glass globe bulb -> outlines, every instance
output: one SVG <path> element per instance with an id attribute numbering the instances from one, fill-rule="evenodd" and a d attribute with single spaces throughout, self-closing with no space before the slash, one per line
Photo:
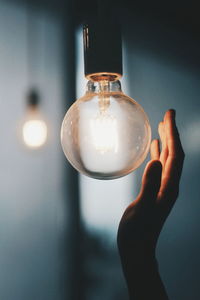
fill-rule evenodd
<path id="1" fill-rule="evenodd" d="M 100 80 L 96 82 L 88 81 L 86 94 L 72 105 L 66 114 L 63 121 L 61 131 L 61 144 L 66 157 L 75 169 L 88 176 L 98 179 L 113 179 L 127 175 L 139 166 L 145 159 L 149 150 L 151 138 L 151 130 L 147 116 L 141 106 L 135 101 L 123 93 L 119 81 Z"/>

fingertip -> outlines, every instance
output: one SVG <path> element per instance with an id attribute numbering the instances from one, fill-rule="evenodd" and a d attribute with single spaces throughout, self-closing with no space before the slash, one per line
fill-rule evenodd
<path id="1" fill-rule="evenodd" d="M 156 150 L 156 152 L 159 152 L 159 150 L 160 143 L 159 139 L 153 139 L 153 141 L 151 143 L 151 150 L 155 150 L 154 151 Z"/>
<path id="2" fill-rule="evenodd" d="M 160 123 L 159 121 L 158 128 L 158 129 L 162 129 L 163 125 L 163 121 L 161 121 Z"/>
<path id="3" fill-rule="evenodd" d="M 176 114 L 176 110 L 174 109 L 169 109 L 170 114 L 175 118 Z"/>
<path id="4" fill-rule="evenodd" d="M 148 200 L 155 200 L 155 198 L 159 190 L 161 182 L 162 172 L 162 165 L 160 161 L 158 160 L 151 160 L 146 167 L 143 177 L 142 183 L 142 187 L 140 195 L 140 199 L 142 199 L 145 201 L 146 198 L 148 198 Z"/>
<path id="5" fill-rule="evenodd" d="M 176 118 L 175 120 L 176 113 L 175 109 L 171 109 L 167 111 L 168 114 L 166 118 L 165 126 L 167 129 L 168 136 L 170 133 L 173 137 L 173 135 L 177 136 L 178 134 L 178 130 L 176 124 Z"/>
<path id="6" fill-rule="evenodd" d="M 172 109 L 167 110 L 165 114 L 164 119 L 166 122 L 166 119 L 170 118 L 175 119 L 176 115 L 176 110 L 171 108 Z"/>
<path id="7" fill-rule="evenodd" d="M 151 163 L 151 168 L 158 169 L 158 170 L 162 169 L 162 165 L 160 161 L 161 160 L 155 159 L 157 160 L 152 160 Z"/>
<path id="8" fill-rule="evenodd" d="M 154 139 L 151 143 L 150 149 L 151 157 L 152 160 L 156 160 L 159 159 L 160 155 L 160 146 L 159 141 L 158 139 Z"/>
<path id="9" fill-rule="evenodd" d="M 151 143 L 151 146 L 158 143 L 160 141 L 157 139 L 153 139 Z"/>
<path id="10" fill-rule="evenodd" d="M 162 165 L 160 161 L 161 160 L 156 159 L 151 161 L 150 161 L 148 165 L 148 167 L 146 171 L 146 176 L 149 177 L 157 175 L 160 175 L 162 171 Z"/>

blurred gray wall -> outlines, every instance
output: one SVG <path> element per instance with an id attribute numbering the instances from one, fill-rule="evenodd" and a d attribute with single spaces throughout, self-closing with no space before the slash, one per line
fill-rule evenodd
<path id="1" fill-rule="evenodd" d="M 69 28 L 65 28 L 65 36 L 63 31 L 62 19 L 44 9 L 34 8 L 32 12 L 35 42 L 33 54 L 34 82 L 30 82 L 28 72 L 30 51 L 28 43 L 28 26 L 30 9 L 21 2 L 0 1 L 0 105 L 1 109 L 0 126 L 1 145 L 0 150 L 0 300 L 15 300 L 28 299 L 32 300 L 73 299 L 69 295 L 71 283 L 69 279 L 73 266 L 70 254 L 69 232 L 72 213 L 70 203 L 74 196 L 69 194 L 69 190 L 67 176 L 71 171 L 62 167 L 67 165 L 60 146 L 60 126 L 67 104 L 63 105 L 67 92 L 67 85 L 65 81 L 65 74 L 63 67 L 67 67 L 70 73 L 70 67 L 64 59 L 64 52 L 67 34 L 70 35 Z M 21 128 L 26 111 L 26 93 L 33 83 L 38 88 L 41 98 L 41 111 L 48 126 L 48 139 L 46 144 L 43 148 L 36 150 L 29 149 L 23 144 Z"/>

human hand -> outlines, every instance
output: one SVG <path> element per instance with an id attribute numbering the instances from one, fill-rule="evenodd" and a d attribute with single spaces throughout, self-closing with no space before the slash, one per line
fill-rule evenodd
<path id="1" fill-rule="evenodd" d="M 127 281 L 130 293 L 133 294 L 132 289 L 136 290 L 137 299 L 147 299 L 144 293 L 140 298 L 141 292 L 137 293 L 137 285 L 141 287 L 145 284 L 144 276 L 144 272 L 147 277 L 146 280 L 150 283 L 154 276 L 153 287 L 148 286 L 147 290 L 152 289 L 156 289 L 152 292 L 154 296 L 159 285 L 160 292 L 158 298 L 153 298 L 154 300 L 159 299 L 167 299 L 167 297 L 158 274 L 155 257 L 156 244 L 163 225 L 173 206 L 178 196 L 179 190 L 179 183 L 181 175 L 184 158 L 184 154 L 175 121 L 175 110 L 170 110 L 165 113 L 164 120 L 159 125 L 158 129 L 162 145 L 162 149 L 160 152 L 159 140 L 153 140 L 151 147 L 151 160 L 147 165 L 143 174 L 141 190 L 135 201 L 130 204 L 124 213 L 120 222 L 118 232 L 118 246 L 124 273 Z M 149 282 L 148 275 L 147 269 L 151 274 L 151 279 Z M 140 274 L 142 278 L 142 282 L 140 282 Z"/>

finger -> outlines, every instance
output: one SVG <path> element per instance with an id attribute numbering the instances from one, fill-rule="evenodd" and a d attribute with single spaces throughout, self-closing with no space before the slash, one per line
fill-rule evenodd
<path id="1" fill-rule="evenodd" d="M 164 118 L 165 132 L 166 132 L 167 144 L 169 148 L 169 155 L 175 156 L 182 148 L 181 142 L 179 136 L 178 130 L 176 125 L 175 116 L 175 110 L 171 109 L 167 111 Z"/>
<path id="2" fill-rule="evenodd" d="M 164 143 L 164 132 L 163 128 L 164 124 L 163 121 L 159 123 L 158 127 L 158 131 L 160 138 L 161 141 L 163 145 Z"/>
<path id="3" fill-rule="evenodd" d="M 170 167 L 170 175 L 177 175 L 177 171 L 180 174 L 182 170 L 183 162 L 184 158 L 184 154 L 180 139 L 178 130 L 176 125 L 175 116 L 175 110 L 170 109 L 172 110 L 167 111 L 165 115 L 164 122 L 165 124 L 166 138 L 168 149 L 168 167 Z"/>
<path id="4" fill-rule="evenodd" d="M 154 160 L 159 160 L 160 156 L 160 148 L 159 141 L 158 139 L 154 139 L 151 144 L 150 151 L 151 155 L 151 159 Z"/>
<path id="5" fill-rule="evenodd" d="M 144 174 L 142 180 L 142 185 L 140 193 L 137 200 L 142 204 L 150 204 L 156 201 L 157 195 L 159 191 L 161 182 L 162 169 L 162 165 L 160 161 L 158 160 L 151 160 L 147 165 L 145 169 Z"/>
<path id="6" fill-rule="evenodd" d="M 161 140 L 162 147 L 161 147 L 162 149 L 160 155 L 160 160 L 163 166 L 164 169 L 165 165 L 168 155 L 168 149 L 166 141 L 166 137 L 165 130 L 164 122 L 160 122 L 158 128 L 159 135 Z"/>
<path id="7" fill-rule="evenodd" d="M 181 176 L 184 158 L 184 154 L 179 135 L 175 120 L 175 110 L 170 110 L 166 112 L 164 119 L 165 128 L 166 134 L 166 138 L 168 150 L 168 155 L 167 160 L 165 164 L 164 177 L 163 175 L 162 183 L 160 191 L 159 198 L 168 199 L 172 199 L 173 201 L 177 198 L 179 186 L 180 176 Z"/>

